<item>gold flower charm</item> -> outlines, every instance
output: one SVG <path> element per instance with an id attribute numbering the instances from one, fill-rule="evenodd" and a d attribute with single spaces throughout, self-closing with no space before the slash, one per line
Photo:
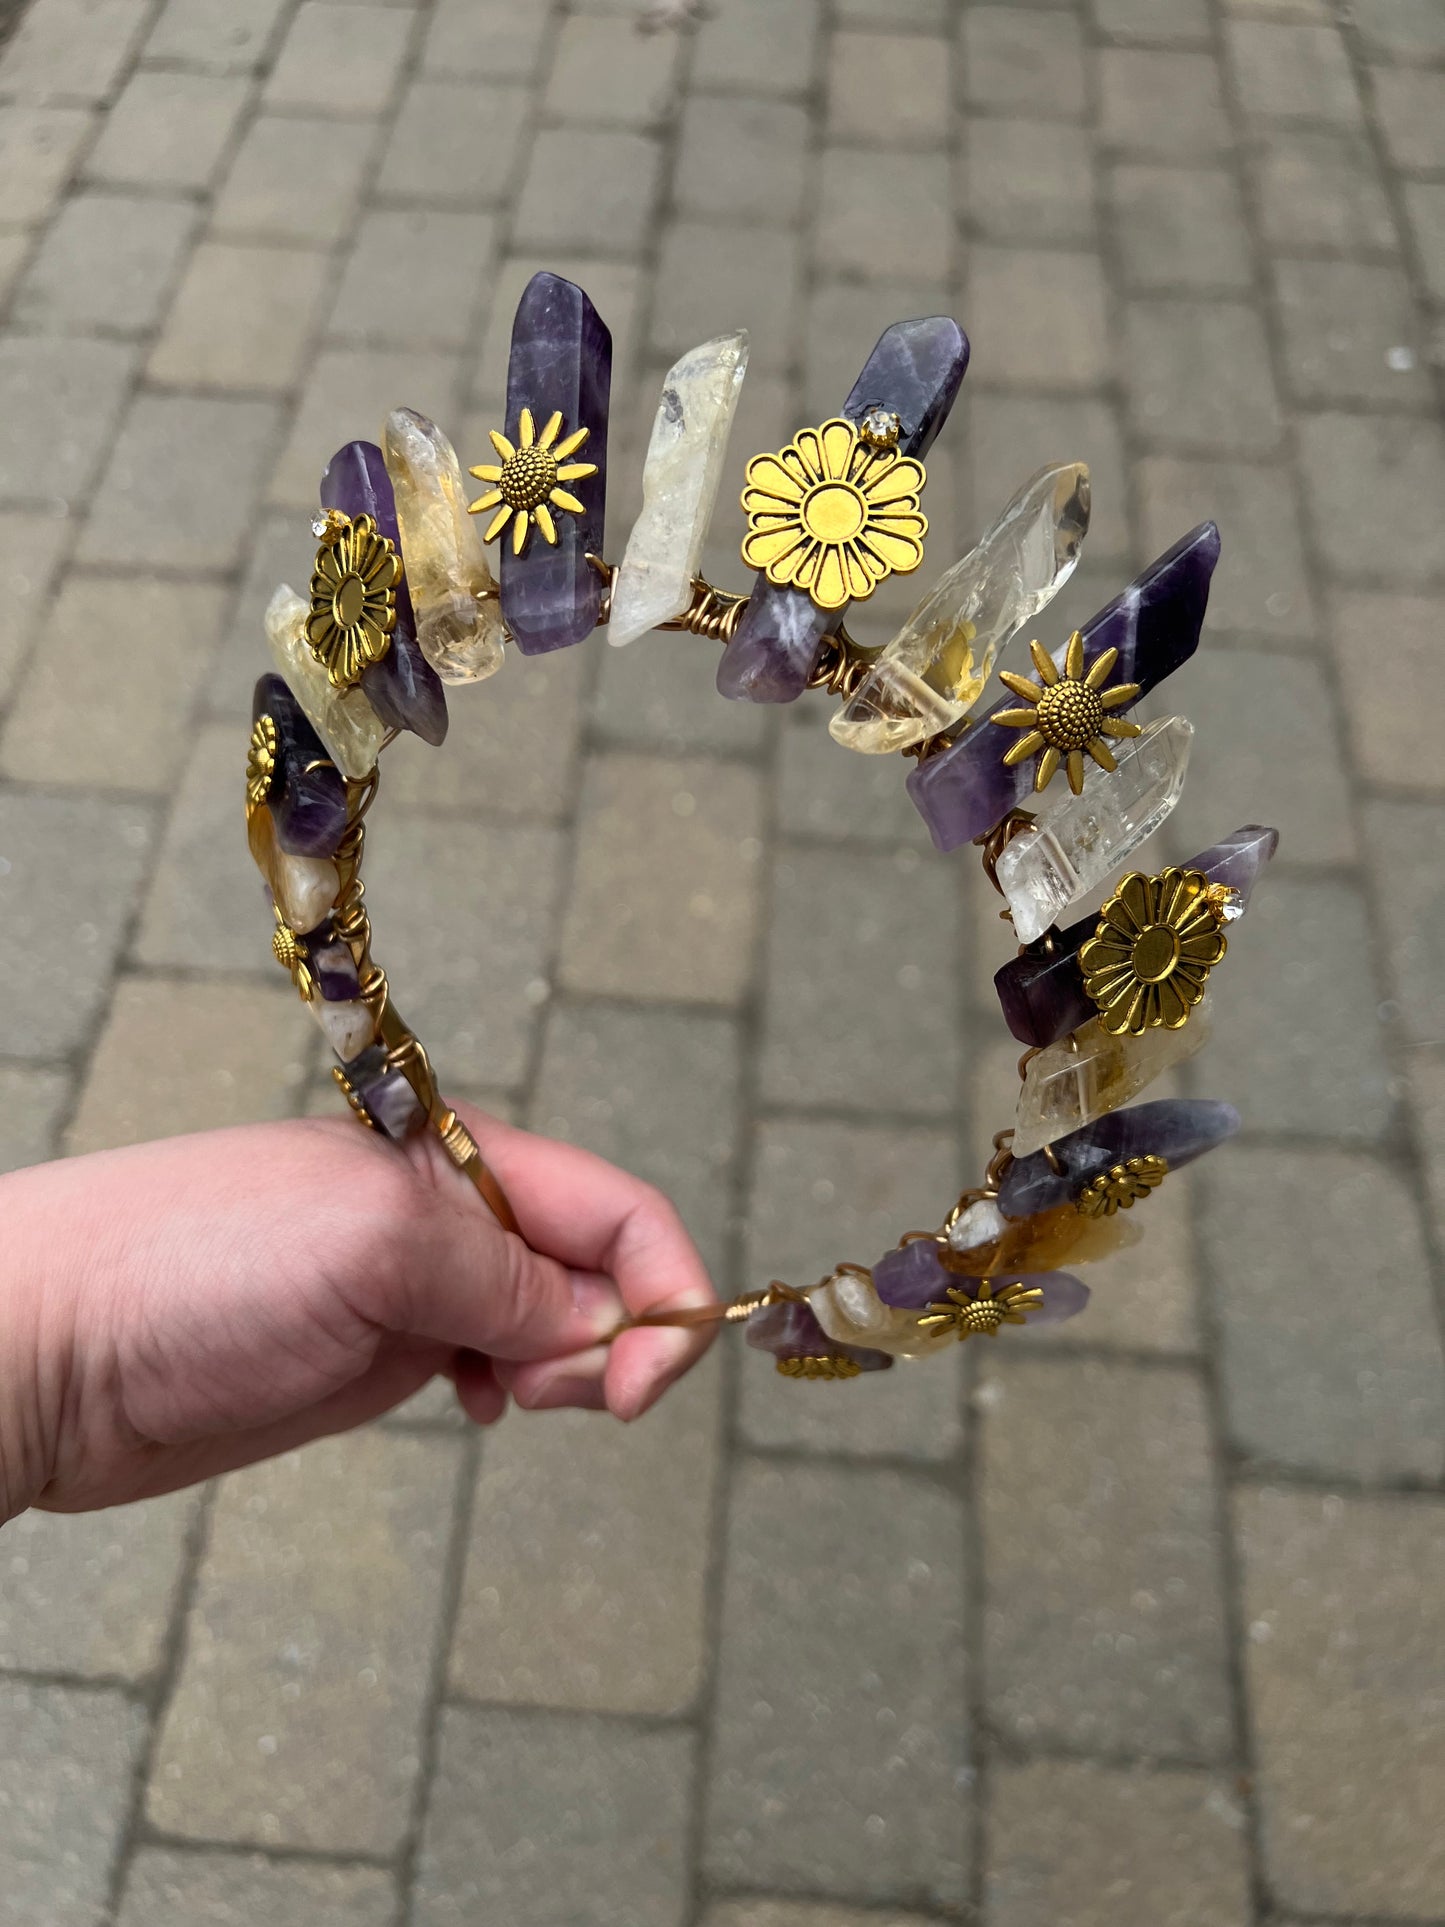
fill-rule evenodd
<path id="1" fill-rule="evenodd" d="M 489 436 L 502 463 L 477 466 L 468 471 L 477 479 L 496 484 L 468 507 L 473 514 L 496 508 L 497 512 L 485 530 L 484 541 L 491 542 L 512 522 L 513 554 L 522 554 L 533 521 L 548 544 L 556 547 L 558 538 L 552 507 L 578 515 L 586 513 L 583 502 L 559 484 L 583 479 L 597 474 L 597 465 L 568 459 L 587 442 L 591 429 L 581 426 L 559 443 L 563 414 L 555 411 L 538 437 L 532 410 L 523 407 L 519 420 L 519 446 L 494 429 Z"/>
<path id="2" fill-rule="evenodd" d="M 353 521 L 332 511 L 325 520 L 311 585 L 311 607 L 304 629 L 312 654 L 326 667 L 331 684 L 340 691 L 358 682 L 364 669 L 385 656 L 396 621 L 396 589 L 402 577 L 402 563 L 394 544 L 379 532 L 371 516 L 362 516 Z"/>
<path id="3" fill-rule="evenodd" d="M 1228 945 L 1221 926 L 1222 914 L 1201 872 L 1168 868 L 1154 877 L 1134 872 L 1122 879 L 1114 896 L 1103 905 L 1096 930 L 1078 952 L 1086 993 L 1098 1008 L 1101 1028 L 1114 1035 L 1139 1035 L 1151 1027 L 1181 1028 L 1202 996 L 1211 969 L 1224 957 Z"/>
<path id="4" fill-rule="evenodd" d="M 1104 650 L 1085 674 L 1082 635 L 1076 630 L 1068 641 L 1063 675 L 1037 639 L 1029 644 L 1039 683 L 1003 670 L 999 680 L 1030 707 L 999 711 L 988 718 L 994 724 L 1027 732 L 1005 753 L 1004 764 L 1013 767 L 1041 751 L 1034 781 L 1034 790 L 1042 792 L 1064 761 L 1071 790 L 1079 794 L 1083 786 L 1085 750 L 1102 769 L 1113 771 L 1117 766 L 1105 738 L 1128 738 L 1142 733 L 1138 724 L 1108 716 L 1105 712 L 1131 702 L 1140 692 L 1139 684 L 1120 684 L 1108 690 L 1104 686 L 1119 656 L 1116 647 Z"/>
<path id="5" fill-rule="evenodd" d="M 846 1380 L 860 1375 L 862 1368 L 858 1361 L 841 1354 L 781 1357 L 776 1360 L 776 1370 L 784 1376 L 818 1380 Z"/>
<path id="6" fill-rule="evenodd" d="M 1110 1216 L 1148 1196 L 1163 1183 L 1169 1169 L 1167 1161 L 1158 1155 L 1146 1154 L 1117 1163 L 1094 1178 L 1079 1195 L 1076 1208 L 1082 1215 L 1095 1218 Z"/>
<path id="7" fill-rule="evenodd" d="M 889 575 L 910 573 L 920 565 L 928 524 L 918 505 L 927 474 L 919 461 L 899 455 L 895 447 L 863 438 L 852 422 L 841 417 L 801 431 L 783 451 L 755 456 L 748 464 L 742 501 L 750 527 L 741 547 L 745 564 L 765 571 L 770 583 L 803 589 L 820 608 L 831 610 L 867 597 Z"/>
<path id="8" fill-rule="evenodd" d="M 254 723 L 248 748 L 246 768 L 247 817 L 268 801 L 274 782 L 278 747 L 278 734 L 276 725 L 271 715 L 263 714 Z"/>
<path id="9" fill-rule="evenodd" d="M 949 1287 L 946 1294 L 947 1303 L 932 1303 L 917 1322 L 920 1330 L 936 1337 L 951 1332 L 962 1342 L 975 1335 L 995 1336 L 1003 1323 L 1025 1324 L 1027 1311 L 1043 1305 L 1043 1293 L 1040 1287 L 1026 1287 L 1018 1282 L 1007 1284 L 995 1290 L 989 1279 L 977 1280 L 977 1296 L 972 1296 L 965 1288 Z"/>
<path id="10" fill-rule="evenodd" d="M 287 970 L 297 991 L 304 1000 L 311 1001 L 315 985 L 304 946 L 277 908 L 275 914 L 277 927 L 272 938 L 273 953 L 278 963 Z"/>

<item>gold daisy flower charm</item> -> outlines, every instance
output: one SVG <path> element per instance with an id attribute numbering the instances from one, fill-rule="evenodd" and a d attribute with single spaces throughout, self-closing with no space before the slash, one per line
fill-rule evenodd
<path id="1" fill-rule="evenodd" d="M 1038 1308 L 1044 1301 L 1041 1287 L 1026 1287 L 1019 1282 L 1007 1284 L 995 1290 L 989 1279 L 977 1280 L 977 1296 L 960 1287 L 949 1287 L 946 1294 L 947 1302 L 932 1303 L 918 1321 L 919 1330 L 936 1337 L 951 1332 L 962 1342 L 974 1335 L 995 1336 L 1003 1323 L 1026 1324 L 1028 1310 Z"/>
<path id="2" fill-rule="evenodd" d="M 1105 738 L 1126 738 L 1141 734 L 1139 724 L 1109 716 L 1106 712 L 1135 700 L 1141 685 L 1130 683 L 1104 687 L 1119 657 L 1116 647 L 1104 650 L 1085 674 L 1082 635 L 1077 629 L 1069 638 L 1062 676 L 1040 641 L 1031 641 L 1030 650 L 1039 682 L 1002 670 L 999 680 L 1030 707 L 997 711 L 988 718 L 993 724 L 1025 731 L 1004 755 L 1005 765 L 1014 766 L 1041 752 L 1035 775 L 1034 790 L 1043 791 L 1063 761 L 1071 790 L 1078 795 L 1083 786 L 1085 750 L 1106 772 L 1117 768 Z"/>
<path id="3" fill-rule="evenodd" d="M 1114 896 L 1103 905 L 1098 926 L 1078 952 L 1086 993 L 1098 1008 L 1101 1027 L 1112 1035 L 1139 1035 L 1153 1027 L 1181 1028 L 1202 997 L 1210 971 L 1224 957 L 1227 947 L 1219 908 L 1202 873 L 1170 868 L 1154 876 L 1134 872 L 1122 879 Z"/>
<path id="4" fill-rule="evenodd" d="M 923 465 L 887 444 L 865 438 L 850 420 L 838 418 L 802 431 L 781 452 L 760 454 L 749 461 L 742 501 L 750 526 L 740 551 L 747 566 L 764 571 L 772 584 L 803 589 L 817 606 L 830 611 L 867 597 L 889 575 L 910 573 L 920 565 L 928 523 L 918 504 L 927 477 Z"/>
<path id="5" fill-rule="evenodd" d="M 521 556 L 533 523 L 550 546 L 558 543 L 553 507 L 578 516 L 586 512 L 583 502 L 560 484 L 585 479 L 597 474 L 597 464 L 569 460 L 589 439 L 590 429 L 584 426 L 559 441 L 564 416 L 554 411 L 539 437 L 531 409 L 521 409 L 517 446 L 497 430 L 490 431 L 490 439 L 501 462 L 470 468 L 471 476 L 495 485 L 468 506 L 472 514 L 497 509 L 482 538 L 489 543 L 511 524 L 513 553 Z"/>
<path id="6" fill-rule="evenodd" d="M 843 1354 L 822 1354 L 818 1355 L 797 1355 L 781 1357 L 776 1360 L 776 1370 L 783 1376 L 814 1380 L 847 1380 L 860 1375 L 862 1368 L 858 1361 Z"/>
<path id="7" fill-rule="evenodd" d="M 1163 1183 L 1170 1167 L 1165 1159 L 1153 1154 L 1145 1154 L 1117 1163 L 1098 1175 L 1086 1186 L 1077 1199 L 1077 1210 L 1087 1217 L 1104 1217 L 1114 1215 L 1118 1210 L 1132 1208 L 1134 1203 L 1148 1196 Z"/>
<path id="8" fill-rule="evenodd" d="M 274 783 L 278 749 L 278 730 L 270 714 L 263 714 L 254 723 L 248 747 L 246 767 L 246 796 L 248 816 L 268 800 Z"/>
<path id="9" fill-rule="evenodd" d="M 311 607 L 304 629 L 312 654 L 326 667 L 331 685 L 341 691 L 357 683 L 365 669 L 385 656 L 396 621 L 396 589 L 402 578 L 402 562 L 392 541 L 379 532 L 372 518 L 364 515 L 352 520 L 333 511 L 325 520 L 311 585 Z"/>

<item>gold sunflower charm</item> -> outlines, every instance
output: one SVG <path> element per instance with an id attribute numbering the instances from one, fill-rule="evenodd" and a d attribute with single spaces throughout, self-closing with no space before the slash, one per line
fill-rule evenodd
<path id="1" fill-rule="evenodd" d="M 755 456 L 748 464 L 742 502 L 750 524 L 741 552 L 747 566 L 765 571 L 770 583 L 803 589 L 820 609 L 833 610 L 869 596 L 889 575 L 910 573 L 920 565 L 928 524 L 918 505 L 926 469 L 885 440 L 864 437 L 850 420 L 838 418 L 800 432 L 783 451 Z"/>
<path id="2" fill-rule="evenodd" d="M 333 510 L 321 525 L 321 541 L 311 582 L 311 606 L 305 627 L 306 640 L 336 689 L 345 691 L 357 683 L 365 669 L 385 656 L 396 621 L 396 591 L 402 577 L 402 563 L 394 544 L 378 530 L 372 518 L 364 515 L 353 521 Z"/>
<path id="3" fill-rule="evenodd" d="M 1114 896 L 1103 905 L 1098 926 L 1078 952 L 1086 993 L 1098 1008 L 1101 1027 L 1112 1035 L 1139 1035 L 1153 1027 L 1181 1028 L 1202 997 L 1211 970 L 1224 957 L 1227 947 L 1221 911 L 1202 872 L 1169 868 L 1154 876 L 1134 872 L 1122 879 Z"/>
<path id="4" fill-rule="evenodd" d="M 246 767 L 246 797 L 248 817 L 268 800 L 274 783 L 278 748 L 278 732 L 273 717 L 264 713 L 254 723 L 248 747 Z"/>
<path id="5" fill-rule="evenodd" d="M 1083 786 L 1085 750 L 1107 772 L 1117 768 L 1105 738 L 1128 738 L 1141 733 L 1139 724 L 1108 716 L 1106 712 L 1135 700 L 1141 685 L 1130 683 L 1104 688 L 1119 655 L 1116 647 L 1104 650 L 1085 674 L 1082 635 L 1077 629 L 1069 639 L 1062 676 L 1040 641 L 1031 641 L 1030 650 L 1039 682 L 1001 670 L 1000 681 L 1030 707 L 1002 710 L 990 716 L 990 723 L 1027 732 L 1005 752 L 1004 764 L 1013 767 L 1041 751 L 1034 781 L 1035 791 L 1043 791 L 1063 761 L 1071 790 L 1078 795 Z"/>
<path id="6" fill-rule="evenodd" d="M 1096 1218 L 1114 1215 L 1118 1210 L 1132 1208 L 1133 1204 L 1149 1195 L 1162 1184 L 1169 1170 L 1168 1161 L 1156 1155 L 1146 1154 L 1117 1163 L 1094 1178 L 1079 1195 L 1076 1208 L 1082 1215 Z"/>
<path id="7" fill-rule="evenodd" d="M 584 425 L 559 442 L 563 414 L 554 411 L 539 437 L 531 409 L 521 409 L 518 446 L 498 431 L 490 431 L 490 439 L 502 462 L 470 468 L 471 476 L 495 485 L 468 507 L 472 514 L 497 509 L 482 538 L 489 543 L 511 523 L 513 554 L 522 555 L 533 522 L 551 547 L 558 543 L 553 507 L 579 516 L 586 512 L 583 502 L 559 484 L 582 480 L 597 473 L 597 465 L 568 459 L 587 442 L 591 430 Z"/>
<path id="8" fill-rule="evenodd" d="M 995 1336 L 1003 1323 L 1026 1324 L 1028 1311 L 1043 1305 L 1043 1293 L 1040 1287 L 1026 1287 L 1018 1282 L 1007 1284 L 995 1290 L 989 1279 L 977 1280 L 977 1296 L 960 1287 L 949 1287 L 946 1293 L 947 1303 L 932 1303 L 918 1321 L 919 1329 L 933 1337 L 951 1332 L 962 1342 L 975 1335 Z"/>

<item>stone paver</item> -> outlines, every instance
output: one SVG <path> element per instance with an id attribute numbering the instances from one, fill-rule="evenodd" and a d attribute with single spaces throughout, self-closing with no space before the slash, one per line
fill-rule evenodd
<path id="1" fill-rule="evenodd" d="M 930 557 L 851 619 L 877 642 L 1043 462 L 1087 459 L 1095 493 L 1085 562 L 1036 627 L 1056 643 L 1196 521 L 1214 516 L 1225 542 L 1200 654 L 1150 705 L 1197 725 L 1189 789 L 1140 862 L 1181 860 L 1247 817 L 1279 823 L 1282 850 L 1220 973 L 1212 1050 L 1167 1085 L 1238 1102 L 1241 1138 L 1136 1210 L 1137 1244 L 1090 1271 L 1086 1317 L 843 1385 L 794 1385 L 730 1332 L 697 1377 L 638 1427 L 538 1415 L 474 1440 L 443 1376 L 378 1429 L 114 1516 L 25 1518 L 0 1536 L 0 1927 L 474 1927 L 1316 1927 L 1325 1919 L 1440 1923 L 1439 1498 L 1445 1417 L 1438 1309 L 1445 1219 L 1441 697 L 1445 18 L 1435 0 L 381 0 L 0 0 L 0 967 L 0 1167 L 243 1119 L 339 1111 L 319 1039 L 275 968 L 236 800 L 264 606 L 277 580 L 306 588 L 319 466 L 400 403 L 435 414 L 470 464 L 501 417 L 513 305 L 540 266 L 583 281 L 615 335 L 609 555 L 621 551 L 664 370 L 693 341 L 746 324 L 752 355 L 704 570 L 737 588 L 744 460 L 838 409 L 880 330 L 904 314 L 957 313 L 975 348 L 960 408 L 929 462 Z M 663 635 L 528 660 L 453 698 L 447 747 L 390 749 L 366 865 L 378 956 L 452 1093 L 618 1160 L 674 1196 L 724 1294 L 875 1257 L 973 1182 L 1017 1085 L 989 979 L 1010 941 L 968 852 L 937 859 L 891 760 L 838 751 L 819 696 L 779 712 L 717 699 L 714 642 Z"/>

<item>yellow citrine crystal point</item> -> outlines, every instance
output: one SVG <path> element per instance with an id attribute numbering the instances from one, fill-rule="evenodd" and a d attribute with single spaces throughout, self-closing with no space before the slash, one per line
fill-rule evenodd
<path id="1" fill-rule="evenodd" d="M 343 775 L 354 781 L 365 777 L 375 765 L 386 730 L 360 686 L 338 691 L 306 639 L 305 626 L 310 606 L 287 585 L 279 585 L 265 613 L 266 634 L 274 662 Z"/>
<path id="2" fill-rule="evenodd" d="M 838 1343 L 880 1351 L 894 1356 L 917 1357 L 946 1349 L 955 1342 L 952 1331 L 939 1334 L 920 1326 L 920 1313 L 883 1305 L 869 1274 L 843 1268 L 809 1293 L 807 1302 L 827 1336 Z"/>
<path id="3" fill-rule="evenodd" d="M 397 409 L 388 416 L 383 431 L 383 454 L 393 486 L 407 581 L 416 620 L 417 640 L 427 661 L 445 683 L 460 684 L 481 681 L 502 666 L 504 629 L 495 581 L 485 555 L 480 528 L 468 512 L 467 493 L 459 461 L 449 440 L 434 423 L 411 409 Z"/>
<path id="4" fill-rule="evenodd" d="M 1013 1150 L 1021 1158 L 1130 1101 L 1165 1071 L 1191 1057 L 1209 1040 L 1212 1016 L 1208 995 L 1192 1011 L 1188 1024 L 1177 1029 L 1153 1028 L 1138 1036 L 1109 1034 L 1096 1018 L 1067 1040 L 1050 1046 L 1030 1058 L 1020 1096 Z"/>

